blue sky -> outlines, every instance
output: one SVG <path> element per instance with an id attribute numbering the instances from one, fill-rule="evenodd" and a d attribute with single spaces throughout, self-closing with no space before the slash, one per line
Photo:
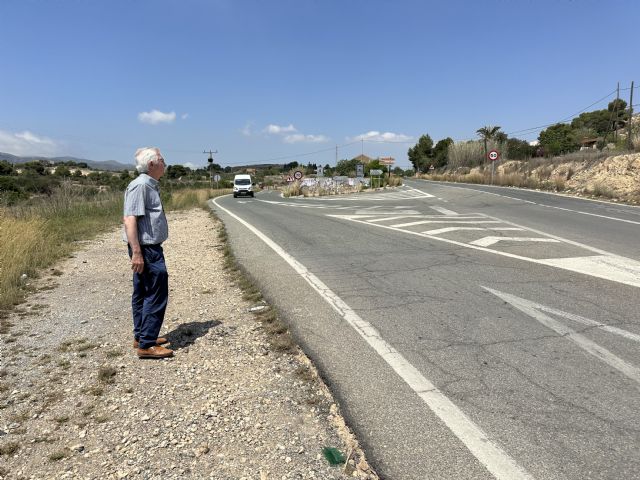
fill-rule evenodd
<path id="1" fill-rule="evenodd" d="M 138 146 L 159 146 L 170 164 L 206 165 L 204 150 L 217 149 L 216 162 L 224 165 L 289 162 L 335 164 L 336 144 L 339 158 L 352 158 L 362 151 L 369 156 L 394 156 L 398 166 L 409 166 L 406 151 L 425 132 L 436 141 L 449 136 L 456 140 L 473 139 L 477 129 L 485 125 L 500 125 L 508 133 L 564 120 L 614 91 L 619 81 L 627 102 L 631 80 L 640 82 L 637 31 L 640 1 L 563 0 L 389 1 L 253 0 L 0 0 L 0 63 L 0 151 L 20 155 L 69 155 L 96 160 L 115 160 L 129 164 Z M 509 135 L 534 141 L 539 131 Z M 605 108 L 615 93 L 589 109 Z"/>

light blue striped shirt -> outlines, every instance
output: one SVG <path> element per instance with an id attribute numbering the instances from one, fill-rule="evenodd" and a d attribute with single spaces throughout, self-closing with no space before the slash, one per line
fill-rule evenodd
<path id="1" fill-rule="evenodd" d="M 141 174 L 129 184 L 124 195 L 124 216 L 137 216 L 138 241 L 142 245 L 162 244 L 168 237 L 168 226 L 165 214 L 163 209 L 159 192 L 159 182 L 153 178 L 146 174 Z M 127 241 L 126 233 L 123 229 L 123 241 Z"/>

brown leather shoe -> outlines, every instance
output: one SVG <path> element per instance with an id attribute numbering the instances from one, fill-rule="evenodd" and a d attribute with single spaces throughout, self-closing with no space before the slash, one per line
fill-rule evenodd
<path id="1" fill-rule="evenodd" d="M 156 340 L 156 345 L 163 345 L 167 343 L 169 343 L 168 339 L 164 337 L 158 337 Z M 134 348 L 139 348 L 139 341 L 135 339 L 134 338 L 133 347 Z"/>
<path id="2" fill-rule="evenodd" d="M 161 346 L 152 346 L 151 348 L 145 349 L 138 348 L 137 353 L 138 357 L 142 359 L 145 358 L 159 359 L 172 357 L 174 355 L 174 351 Z"/>

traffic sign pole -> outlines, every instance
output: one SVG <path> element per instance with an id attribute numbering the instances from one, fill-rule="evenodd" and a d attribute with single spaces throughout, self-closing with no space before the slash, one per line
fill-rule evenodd
<path id="1" fill-rule="evenodd" d="M 500 155 L 499 151 L 495 150 L 491 150 L 487 155 L 488 158 L 491 163 L 492 168 L 491 169 L 491 185 L 493 185 L 494 171 L 494 166 L 495 162 L 499 159 Z"/>

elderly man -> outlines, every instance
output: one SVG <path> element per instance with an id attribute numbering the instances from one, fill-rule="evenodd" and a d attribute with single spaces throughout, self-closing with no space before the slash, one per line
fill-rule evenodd
<path id="1" fill-rule="evenodd" d="M 166 167 L 163 156 L 158 148 L 140 148 L 135 153 L 136 167 L 140 175 L 129 184 L 124 194 L 124 230 L 123 239 L 127 242 L 133 276 L 133 286 L 132 303 L 134 343 L 139 358 L 165 358 L 173 356 L 173 351 L 160 345 L 167 343 L 167 339 L 159 336 L 168 300 L 168 276 L 161 244 L 168 238 L 168 227 L 159 192 L 158 180 L 163 176 Z"/>

